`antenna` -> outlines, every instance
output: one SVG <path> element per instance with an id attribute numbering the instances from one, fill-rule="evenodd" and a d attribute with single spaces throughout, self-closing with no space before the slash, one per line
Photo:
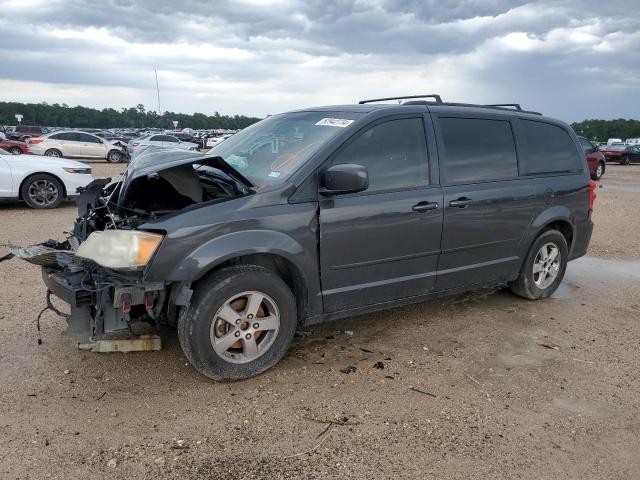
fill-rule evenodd
<path id="1" fill-rule="evenodd" d="M 158 70 L 154 69 L 155 74 L 156 86 L 157 90 L 158 110 L 158 115 L 160 116 L 162 115 L 160 101 L 160 96 L 157 71 Z"/>

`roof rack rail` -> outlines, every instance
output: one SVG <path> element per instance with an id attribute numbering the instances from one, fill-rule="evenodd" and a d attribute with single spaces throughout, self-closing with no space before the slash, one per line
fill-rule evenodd
<path id="1" fill-rule="evenodd" d="M 488 104 L 483 106 L 490 107 L 500 107 L 498 108 L 510 107 L 514 108 L 516 110 L 521 111 L 523 110 L 520 105 L 521 104 L 512 103 L 514 104 Z"/>
<path id="2" fill-rule="evenodd" d="M 396 97 L 380 98 L 363 100 L 359 101 L 359 104 L 363 104 L 382 101 L 396 100 L 400 100 L 420 98 L 433 98 L 436 103 L 443 103 L 440 95 L 434 94 L 430 94 L 426 95 L 422 95 L 404 96 Z"/>

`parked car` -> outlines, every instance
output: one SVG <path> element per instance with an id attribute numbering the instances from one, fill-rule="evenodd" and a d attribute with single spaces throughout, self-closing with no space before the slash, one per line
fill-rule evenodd
<path id="1" fill-rule="evenodd" d="M 605 157 L 607 162 L 617 162 L 621 165 L 627 165 L 633 162 L 640 162 L 640 146 L 613 145 L 602 151 Z"/>
<path id="2" fill-rule="evenodd" d="M 606 168 L 606 159 L 604 154 L 598 150 L 598 147 L 584 137 L 578 137 L 579 140 L 586 157 L 592 180 L 599 180 L 604 175 Z"/>
<path id="3" fill-rule="evenodd" d="M 85 187 L 94 180 L 88 165 L 75 161 L 63 159 L 51 158 L 32 155 L 28 157 L 13 155 L 6 150 L 0 149 L 0 199 L 17 199 L 22 200 L 30 207 L 40 209 L 57 207 L 65 197 L 76 196 L 78 188 Z"/>
<path id="4" fill-rule="evenodd" d="M 4 140 L 0 139 L 0 148 L 14 155 L 26 154 L 29 153 L 28 144 L 24 142 L 13 140 L 6 139 Z"/>
<path id="5" fill-rule="evenodd" d="M 7 132 L 7 137 L 15 140 L 24 141 L 28 140 L 30 138 L 36 138 L 49 133 L 49 129 L 39 126 L 33 126 L 19 125 L 15 127 L 14 132 Z"/>
<path id="6" fill-rule="evenodd" d="M 136 149 L 152 146 L 169 149 L 189 150 L 196 151 L 198 150 L 198 145 L 190 142 L 183 142 L 174 136 L 165 134 L 150 134 L 136 139 L 131 139 L 127 147 L 130 154 L 133 155 L 136 151 Z"/>
<path id="7" fill-rule="evenodd" d="M 209 137 L 206 141 L 206 147 L 208 148 L 212 148 L 223 141 L 232 136 L 232 134 L 224 134 L 226 135 L 217 136 L 213 136 Z"/>
<path id="8" fill-rule="evenodd" d="M 607 146 L 610 146 L 616 144 L 623 144 L 623 143 L 622 139 L 618 138 L 609 138 L 606 143 Z"/>
<path id="9" fill-rule="evenodd" d="M 71 305 L 69 326 L 90 336 L 131 328 L 132 323 L 162 321 L 177 326 L 180 343 L 190 363 L 203 374 L 216 380 L 236 380 L 254 376 L 275 365 L 284 356 L 298 327 L 445 296 L 487 286 L 508 285 L 515 294 L 531 301 L 550 297 L 562 281 L 568 261 L 585 255 L 591 236 L 595 189 L 578 138 L 567 124 L 521 109 L 443 103 L 439 96 L 433 101 L 412 101 L 399 105 L 370 103 L 301 110 L 268 117 L 219 144 L 206 154 L 165 149 L 135 157 L 120 182 L 96 181 L 84 192 L 71 239 L 50 247 L 52 252 L 64 252 L 65 261 L 44 266 L 43 277 L 48 289 Z"/>
<path id="10" fill-rule="evenodd" d="M 119 163 L 127 160 L 126 156 L 123 152 L 117 141 L 104 140 L 95 135 L 79 131 L 57 131 L 29 141 L 30 152 L 34 154 L 58 158 L 74 158 L 105 159 L 111 163 Z"/>

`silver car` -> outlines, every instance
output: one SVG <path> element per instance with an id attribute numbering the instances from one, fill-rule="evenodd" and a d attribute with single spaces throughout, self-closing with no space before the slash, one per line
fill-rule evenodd
<path id="1" fill-rule="evenodd" d="M 188 150 L 198 151 L 198 145 L 194 143 L 182 141 L 175 137 L 170 135 L 157 133 L 159 134 L 151 134 L 133 139 L 127 145 L 128 152 L 133 156 L 137 150 L 146 147 L 153 146 L 162 148 Z"/>

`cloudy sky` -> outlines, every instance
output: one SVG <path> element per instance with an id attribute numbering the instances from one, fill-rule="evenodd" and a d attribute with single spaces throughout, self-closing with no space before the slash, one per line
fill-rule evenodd
<path id="1" fill-rule="evenodd" d="M 315 105 L 350 103 L 366 97 L 438 93 L 446 100 L 475 103 L 516 102 L 570 122 L 587 118 L 640 118 L 640 0 L 524 1 L 510 0 L 226 0 L 0 0 L 0 101 L 48 102 L 101 107 L 145 106 L 157 110 L 154 69 L 158 70 L 163 111 L 262 115 Z"/>

